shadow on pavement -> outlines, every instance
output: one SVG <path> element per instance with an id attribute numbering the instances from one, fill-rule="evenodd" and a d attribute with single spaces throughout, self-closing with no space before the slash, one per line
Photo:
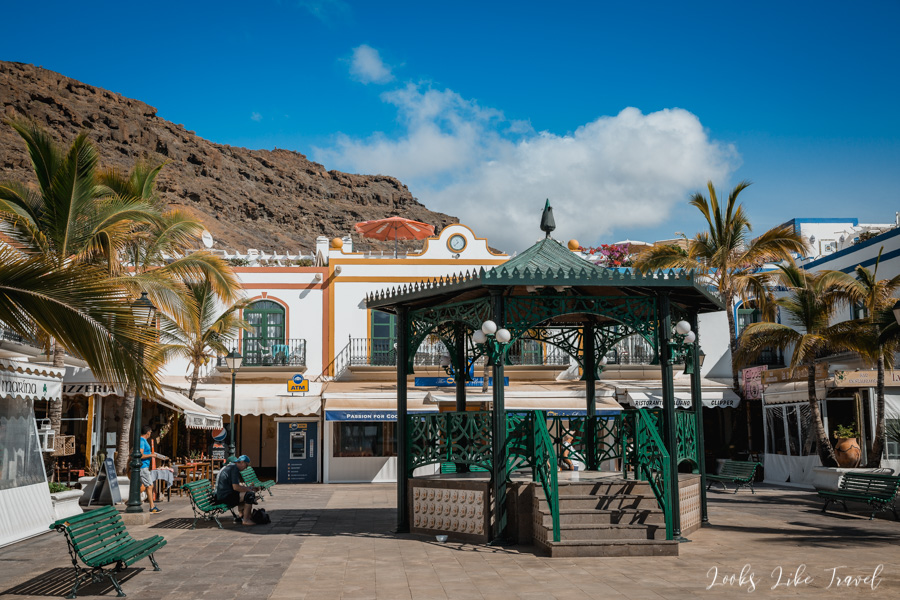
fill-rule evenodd
<path id="1" fill-rule="evenodd" d="M 0 596 L 12 595 L 29 596 L 62 597 L 68 596 L 74 584 L 74 568 L 54 568 L 18 585 L 0 592 Z M 107 577 L 100 583 L 85 582 L 79 587 L 78 596 L 91 596 L 104 595 L 112 592 L 115 598 L 115 588 L 110 584 Z M 117 575 L 117 579 L 122 587 L 129 580 L 139 573 L 145 570 L 144 568 L 130 568 L 122 571 Z"/>
<path id="2" fill-rule="evenodd" d="M 191 529 L 193 522 L 193 518 L 171 518 L 159 522 L 151 526 L 152 529 Z M 198 522 L 198 529 L 203 522 L 202 520 Z M 213 527 L 216 527 L 215 522 L 211 521 Z"/>

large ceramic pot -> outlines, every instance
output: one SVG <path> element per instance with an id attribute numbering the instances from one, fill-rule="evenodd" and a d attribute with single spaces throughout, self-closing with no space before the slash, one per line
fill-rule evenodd
<path id="1" fill-rule="evenodd" d="M 847 468 L 855 468 L 861 463 L 861 450 L 857 438 L 839 438 L 835 448 L 835 456 L 840 467 Z"/>

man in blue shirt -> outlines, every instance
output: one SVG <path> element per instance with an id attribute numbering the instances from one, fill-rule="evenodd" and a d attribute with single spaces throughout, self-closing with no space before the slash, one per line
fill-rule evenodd
<path id="1" fill-rule="evenodd" d="M 230 509 L 238 505 L 243 525 L 250 526 L 255 525 L 251 518 L 252 504 L 246 501 L 246 495 L 251 495 L 255 492 L 255 488 L 244 483 L 240 473 L 250 465 L 250 458 L 246 455 L 242 455 L 233 463 L 226 464 L 219 472 L 216 483 L 216 498 L 217 502 L 226 504 Z"/>
<path id="2" fill-rule="evenodd" d="M 162 512 L 159 507 L 155 506 L 153 494 L 153 485 L 150 468 L 151 464 L 151 458 L 162 456 L 153 452 L 149 441 L 152 431 L 152 427 L 148 425 L 144 425 L 142 429 L 142 434 L 140 440 L 141 459 L 142 459 L 140 472 L 141 482 L 141 491 L 146 493 L 149 501 L 150 509 L 150 513 L 154 514 Z"/>

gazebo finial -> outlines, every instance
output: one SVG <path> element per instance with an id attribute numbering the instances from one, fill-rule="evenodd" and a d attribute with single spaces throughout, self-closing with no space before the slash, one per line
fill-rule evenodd
<path id="1" fill-rule="evenodd" d="M 546 237 L 549 238 L 552 231 L 556 228 L 551 206 L 548 198 L 543 211 L 540 225 L 540 229 L 546 233 Z"/>

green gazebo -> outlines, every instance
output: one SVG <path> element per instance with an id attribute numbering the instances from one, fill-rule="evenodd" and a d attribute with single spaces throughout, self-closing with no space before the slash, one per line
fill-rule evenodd
<path id="1" fill-rule="evenodd" d="M 678 466 L 685 463 L 701 477 L 702 519 L 706 521 L 701 388 L 699 361 L 698 314 L 723 310 L 723 303 L 694 272 L 671 271 L 648 273 L 600 267 L 580 257 L 549 236 L 554 227 L 548 202 L 541 225 L 546 237 L 510 260 L 491 269 L 425 281 L 374 294 L 366 299 L 367 307 L 397 315 L 397 362 L 398 532 L 410 531 L 410 481 L 414 468 L 431 463 L 456 466 L 456 471 L 481 470 L 489 472 L 493 508 L 491 539 L 503 540 L 505 523 L 504 509 L 510 470 L 530 467 L 535 481 L 540 483 L 554 515 L 554 538 L 559 541 L 556 457 L 547 429 L 547 417 L 539 412 L 508 414 L 504 405 L 506 351 L 515 340 L 533 339 L 565 350 L 579 364 L 585 384 L 586 417 L 577 421 L 574 434 L 588 471 L 597 470 L 603 460 L 613 457 L 621 459 L 623 475 L 648 481 L 666 518 L 667 539 L 681 539 L 678 502 Z M 664 405 L 663 411 L 627 410 L 613 420 L 596 414 L 595 385 L 609 351 L 617 342 L 633 334 L 643 337 L 654 350 L 660 368 Z M 427 416 L 407 414 L 407 380 L 417 348 L 429 336 L 438 336 L 449 350 L 456 377 L 456 412 Z M 489 414 L 466 412 L 466 375 L 481 356 L 492 366 L 492 409 Z M 691 376 L 692 411 L 675 410 L 673 364 L 682 360 Z"/>

